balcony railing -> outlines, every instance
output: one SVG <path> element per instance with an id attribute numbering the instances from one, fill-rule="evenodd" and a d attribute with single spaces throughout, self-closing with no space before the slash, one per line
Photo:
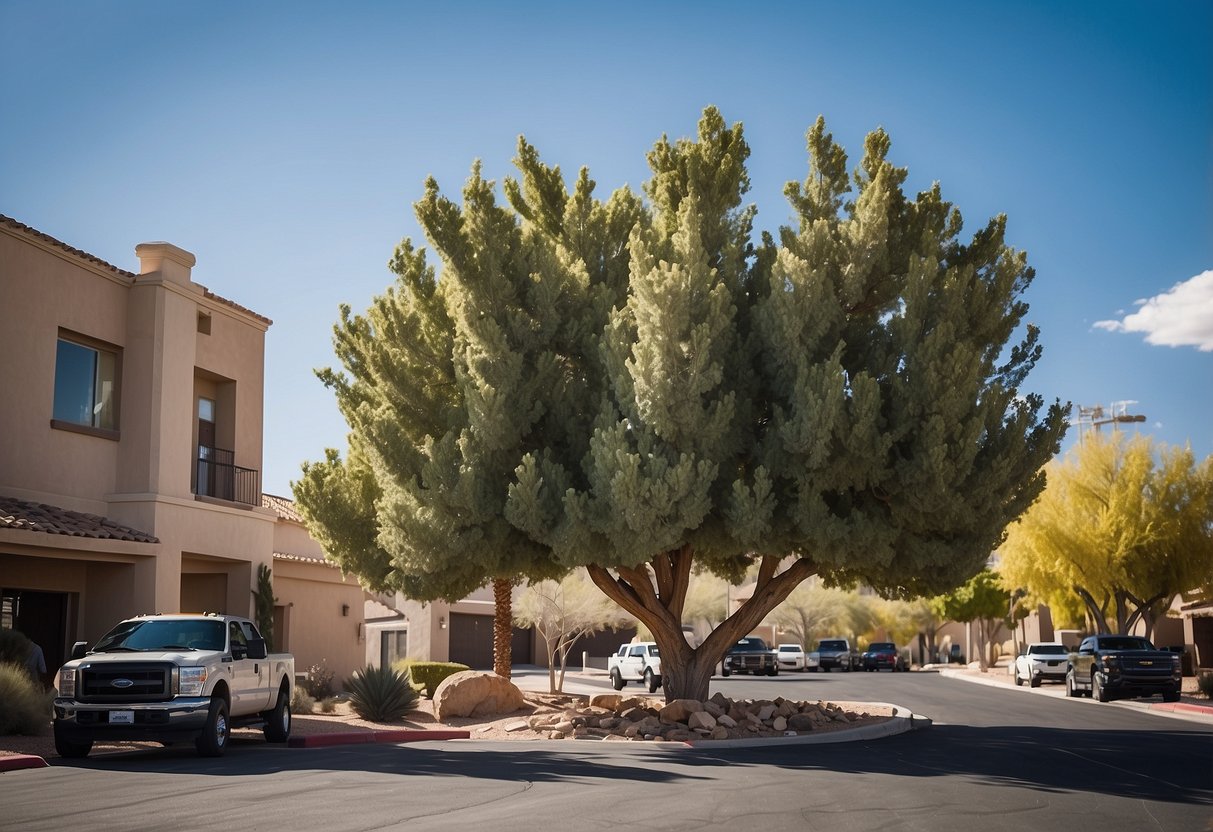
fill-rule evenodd
<path id="1" fill-rule="evenodd" d="M 196 464 L 195 494 L 255 506 L 260 504 L 261 499 L 259 471 L 238 466 L 233 463 L 234 453 L 229 450 L 201 446 Z"/>

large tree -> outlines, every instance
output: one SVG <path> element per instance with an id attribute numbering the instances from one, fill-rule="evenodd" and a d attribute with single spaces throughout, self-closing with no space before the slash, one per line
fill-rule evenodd
<path id="1" fill-rule="evenodd" d="M 974 576 L 963 585 L 940 597 L 939 603 L 943 616 L 954 621 L 970 624 L 976 624 L 979 644 L 979 667 L 984 672 L 995 658 L 993 654 L 993 640 L 1000 624 L 1007 622 L 1010 608 L 1010 593 L 1004 589 L 997 574 L 987 569 Z"/>
<path id="2" fill-rule="evenodd" d="M 1092 626 L 1103 632 L 1130 633 L 1141 620 L 1149 637 L 1156 619 L 1178 593 L 1213 584 L 1213 456 L 1198 462 L 1189 448 L 1156 448 L 1146 436 L 1127 439 L 1118 432 L 1108 437 L 1090 433 L 1066 458 L 1049 467 L 1049 485 L 1036 504 L 1013 525 L 1001 550 L 1000 570 L 1007 585 L 1026 588 L 1034 599 L 1062 608 L 1075 597 L 1080 598 Z"/>
<path id="3" fill-rule="evenodd" d="M 743 131 L 709 107 L 694 139 L 660 140 L 647 157 L 653 174 L 642 198 L 623 188 L 601 202 L 584 168 L 569 191 L 559 168 L 547 166 L 525 140 L 519 141 L 519 179 L 505 181 L 506 208 L 476 166 L 457 206 L 429 182 L 416 214 L 443 267 L 440 281 L 411 241 L 402 243 L 393 262 L 398 282 L 361 317 L 344 310 L 335 341 L 345 372 L 322 372 L 351 424 L 350 452 L 306 467 L 295 494 L 309 522 L 339 561 L 419 597 L 457 598 L 490 577 L 540 579 L 583 565 L 599 588 L 645 626 L 661 647 L 666 697 L 705 697 L 712 671 L 730 645 L 753 628 L 804 579 L 815 574 L 840 582 L 863 581 L 888 595 L 934 594 L 957 585 L 978 570 L 1006 527 L 1036 497 L 1064 427 L 1065 408 L 1018 389 L 1041 352 L 1022 297 L 1033 276 L 1024 254 L 1004 244 L 1005 217 L 994 218 L 964 243 L 961 217 L 935 186 L 909 199 L 901 189 L 908 173 L 887 160 L 890 142 L 883 130 L 870 134 L 855 174 L 820 118 L 808 133 L 809 177 L 786 188 L 797 223 L 755 240 Z M 751 564 L 758 568 L 754 594 L 694 649 L 680 629 L 693 566 L 736 581 Z"/>

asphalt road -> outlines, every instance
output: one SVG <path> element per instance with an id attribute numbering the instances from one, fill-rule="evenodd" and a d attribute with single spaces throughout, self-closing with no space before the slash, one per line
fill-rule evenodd
<path id="1" fill-rule="evenodd" d="M 935 720 L 929 729 L 864 743 L 703 750 L 620 743 L 436 743 L 287 750 L 252 741 L 235 744 L 221 760 L 202 760 L 186 749 L 116 754 L 0 775 L 0 830 L 252 830 L 547 830 L 646 829 L 770 831 L 783 830 L 904 830 L 984 832 L 1015 829 L 1197 832 L 1213 829 L 1213 725 L 1181 721 L 1128 708 L 974 684 L 929 673 L 819 674 L 718 678 L 712 688 L 733 696 L 894 702 Z"/>

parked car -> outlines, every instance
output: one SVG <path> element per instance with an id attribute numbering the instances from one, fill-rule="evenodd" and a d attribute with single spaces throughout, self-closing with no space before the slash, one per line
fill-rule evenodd
<path id="1" fill-rule="evenodd" d="M 846 672 L 862 667 L 860 654 L 851 648 L 848 640 L 843 638 L 821 640 L 817 648 L 820 666 L 823 671 L 828 671 L 834 667 Z"/>
<path id="2" fill-rule="evenodd" d="M 862 654 L 862 663 L 864 671 L 878 671 L 882 669 L 888 669 L 894 672 L 903 671 L 908 669 L 895 644 L 891 642 L 876 642 L 869 645 L 869 649 Z"/>
<path id="3" fill-rule="evenodd" d="M 62 758 L 84 758 L 95 742 L 148 740 L 166 743 L 192 741 L 201 756 L 216 757 L 224 753 L 233 727 L 258 724 L 268 742 L 285 743 L 289 739 L 291 723 L 290 703 L 294 681 L 294 658 L 288 653 L 267 654 L 266 643 L 251 621 L 240 617 L 212 614 L 142 615 L 120 622 L 89 649 L 86 642 L 76 642 L 71 659 L 57 673 L 57 695 L 53 702 L 54 747 Z"/>
<path id="4" fill-rule="evenodd" d="M 1144 637 L 1104 634 L 1084 638 L 1077 651 L 1069 654 L 1069 668 L 1066 678 L 1067 696 L 1088 695 L 1104 703 L 1117 698 L 1128 698 L 1161 694 L 1164 701 L 1170 702 L 1179 701 L 1182 684 L 1180 656 L 1171 652 L 1158 650 Z"/>
<path id="5" fill-rule="evenodd" d="M 608 670 L 614 690 L 621 690 L 628 681 L 642 682 L 649 692 L 656 692 L 662 685 L 660 655 L 656 642 L 640 642 L 621 645 L 615 654 L 608 658 Z"/>
<path id="6" fill-rule="evenodd" d="M 1038 687 L 1044 679 L 1064 684 L 1069 666 L 1068 649 L 1060 642 L 1042 642 L 1029 644 L 1025 652 L 1015 658 L 1011 671 L 1016 685 L 1021 686 L 1026 682 L 1032 687 Z"/>
<path id="7" fill-rule="evenodd" d="M 764 674 L 770 676 L 778 675 L 779 667 L 776 651 L 770 649 L 762 637 L 748 636 L 741 639 L 729 649 L 723 661 L 722 675 L 726 677 L 735 672 L 740 673 Z"/>
<path id="8" fill-rule="evenodd" d="M 816 652 L 806 653 L 800 644 L 778 644 L 776 649 L 777 659 L 780 668 L 786 670 L 809 671 L 817 672 L 819 666 L 819 658 Z"/>

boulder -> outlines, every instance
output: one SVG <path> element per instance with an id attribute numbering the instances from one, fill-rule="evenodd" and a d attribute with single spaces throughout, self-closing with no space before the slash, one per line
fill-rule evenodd
<path id="1" fill-rule="evenodd" d="M 662 721 L 670 723 L 686 722 L 690 714 L 704 711 L 702 703 L 696 700 L 688 699 L 675 699 L 659 710 L 659 716 Z"/>
<path id="2" fill-rule="evenodd" d="M 691 713 L 688 718 L 688 727 L 692 729 L 712 729 L 716 727 L 717 721 L 712 715 L 705 711 L 700 711 Z"/>
<path id="3" fill-rule="evenodd" d="M 521 691 L 507 679 L 493 673 L 469 670 L 453 674 L 440 683 L 433 697 L 435 715 L 440 722 L 455 717 L 477 716 L 512 713 L 524 707 L 525 702 Z"/>
<path id="4" fill-rule="evenodd" d="M 625 698 L 619 694 L 598 694 L 591 697 L 589 701 L 589 706 L 604 708 L 613 711 L 617 711 Z"/>
<path id="5" fill-rule="evenodd" d="M 810 714 L 795 714 L 787 719 L 787 728 L 798 731 L 809 731 L 814 729 L 815 725 L 815 721 Z"/>

